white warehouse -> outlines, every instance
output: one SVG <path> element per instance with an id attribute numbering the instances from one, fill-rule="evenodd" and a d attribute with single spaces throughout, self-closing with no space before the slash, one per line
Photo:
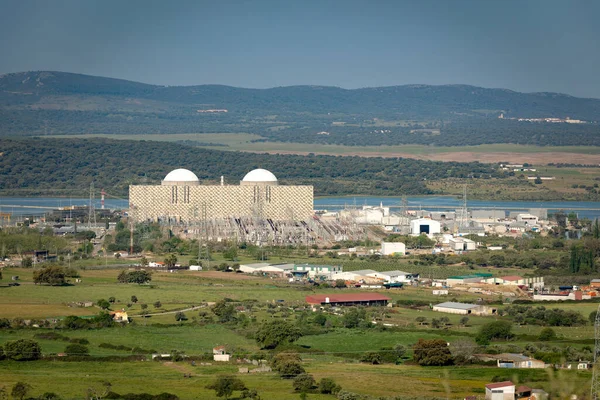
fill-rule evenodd
<path id="1" fill-rule="evenodd" d="M 441 222 L 426 218 L 418 218 L 420 219 L 415 219 L 410 222 L 410 230 L 412 235 L 419 235 L 424 233 L 428 235 L 438 234 L 441 233 Z"/>
<path id="2" fill-rule="evenodd" d="M 398 254 L 401 255 L 405 255 L 406 251 L 406 247 L 404 243 L 398 242 L 382 242 L 381 253 L 381 254 L 385 256 Z"/>

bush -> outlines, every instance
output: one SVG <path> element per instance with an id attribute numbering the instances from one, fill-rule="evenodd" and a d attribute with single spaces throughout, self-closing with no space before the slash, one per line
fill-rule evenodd
<path id="1" fill-rule="evenodd" d="M 424 366 L 444 366 L 453 364 L 453 358 L 449 348 L 445 340 L 439 339 L 434 339 L 428 340 L 420 339 L 413 347 L 414 354 L 413 359 L 421 365 Z"/>
<path id="2" fill-rule="evenodd" d="M 273 358 L 271 362 L 271 366 L 273 370 L 279 373 L 282 378 L 290 379 L 295 377 L 305 372 L 305 371 L 301 364 L 301 360 L 300 356 L 296 353 L 279 353 Z"/>
<path id="3" fill-rule="evenodd" d="M 490 341 L 497 339 L 509 340 L 513 338 L 514 336 L 511 331 L 512 329 L 512 324 L 508 321 L 496 321 L 489 323 L 482 326 L 476 338 L 476 342 L 481 345 L 489 344 Z"/>
<path id="4" fill-rule="evenodd" d="M 334 380 L 330 378 L 322 378 L 318 386 L 319 392 L 323 394 L 331 394 L 335 395 L 336 394 L 341 390 L 340 386 L 336 384 Z"/>
<path id="5" fill-rule="evenodd" d="M 69 356 L 89 356 L 89 350 L 85 345 L 77 344 L 71 344 L 66 347 L 64 352 Z"/>
<path id="6" fill-rule="evenodd" d="M 550 341 L 554 340 L 558 337 L 557 336 L 555 332 L 552 328 L 544 328 L 540 333 L 539 337 L 537 338 L 541 341 Z"/>
<path id="7" fill-rule="evenodd" d="M 28 361 L 40 359 L 42 355 L 41 348 L 37 342 L 33 340 L 27 339 L 19 339 L 21 340 L 5 342 L 4 346 L 4 353 L 7 358 L 17 361 Z"/>
<path id="8" fill-rule="evenodd" d="M 316 382 L 312 375 L 304 373 L 301 373 L 294 378 L 293 385 L 294 390 L 300 392 L 307 392 L 311 390 L 316 386 Z"/>

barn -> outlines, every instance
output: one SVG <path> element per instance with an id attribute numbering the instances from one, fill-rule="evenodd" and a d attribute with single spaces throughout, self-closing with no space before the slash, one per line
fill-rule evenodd
<path id="1" fill-rule="evenodd" d="M 316 295 L 306 296 L 306 302 L 314 306 L 328 305 L 337 306 L 353 306 L 357 305 L 370 306 L 386 306 L 391 299 L 390 297 L 376 293 L 345 293 L 343 294 L 334 294 Z"/>

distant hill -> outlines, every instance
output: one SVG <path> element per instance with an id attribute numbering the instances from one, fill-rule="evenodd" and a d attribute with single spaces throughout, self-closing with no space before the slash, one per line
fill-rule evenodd
<path id="1" fill-rule="evenodd" d="M 493 142 L 517 142 L 524 137 L 529 144 L 586 144 L 577 139 L 572 142 L 551 143 L 547 137 L 570 135 L 583 138 L 593 136 L 598 127 L 552 127 L 556 132 L 545 132 L 546 128 L 533 127 L 531 133 L 520 133 L 514 138 L 498 136 L 508 126 L 512 132 L 515 128 L 508 122 L 498 121 L 498 116 L 530 118 L 553 117 L 600 121 L 600 100 L 578 98 L 558 93 L 521 93 L 503 89 L 489 89 L 465 85 L 410 85 L 349 90 L 336 87 L 314 86 L 296 86 L 265 89 L 247 89 L 219 85 L 179 86 L 158 86 L 116 79 L 60 72 L 37 71 L 0 75 L 0 135 L 35 135 L 45 133 L 140 133 L 247 132 L 259 134 L 268 140 L 358 144 L 365 138 L 366 144 L 430 143 L 444 146 L 445 132 L 472 130 L 473 124 L 479 132 L 482 126 L 493 125 L 494 134 L 484 132 L 482 137 L 490 136 Z M 368 135 L 378 128 L 380 120 L 394 121 L 385 132 L 374 139 Z M 441 129 L 442 137 L 434 138 L 422 134 L 419 128 Z M 228 113 L 198 113 L 209 109 L 225 109 Z M 314 136 L 323 131 L 330 135 Z"/>

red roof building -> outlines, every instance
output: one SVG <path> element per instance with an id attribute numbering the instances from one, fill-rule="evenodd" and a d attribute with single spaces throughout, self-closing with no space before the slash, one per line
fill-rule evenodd
<path id="1" fill-rule="evenodd" d="M 515 385 L 510 381 L 502 381 L 504 382 L 491 383 L 484 386 L 488 389 L 495 389 L 507 387 L 514 387 Z"/>
<path id="2" fill-rule="evenodd" d="M 345 293 L 343 294 L 336 294 L 318 295 L 306 296 L 306 302 L 313 305 L 323 305 L 327 304 L 339 306 L 344 305 L 361 305 L 374 306 L 387 305 L 391 298 L 377 293 Z"/>

